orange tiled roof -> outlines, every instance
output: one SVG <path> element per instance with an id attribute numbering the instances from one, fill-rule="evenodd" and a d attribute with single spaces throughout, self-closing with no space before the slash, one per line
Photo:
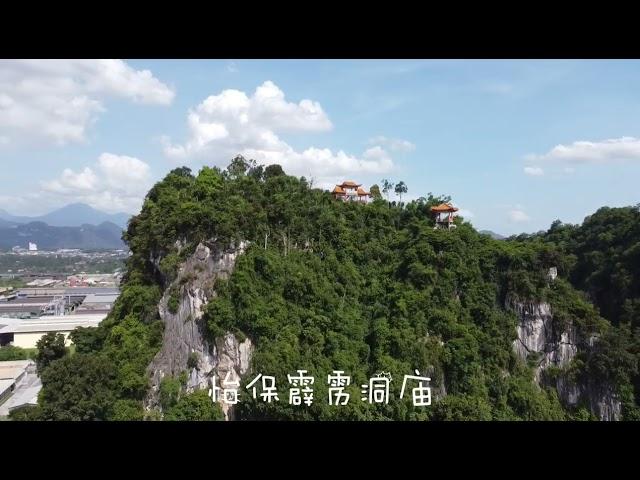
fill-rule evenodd
<path id="1" fill-rule="evenodd" d="M 360 187 L 361 185 L 354 182 L 355 181 L 347 180 L 349 181 L 345 181 L 340 185 L 339 186 L 343 188 L 353 188 Z"/>
<path id="2" fill-rule="evenodd" d="M 439 205 L 434 207 L 431 207 L 431 211 L 440 213 L 441 212 L 455 212 L 459 210 L 458 208 L 454 207 L 450 204 L 446 203 L 443 203 Z"/>
<path id="3" fill-rule="evenodd" d="M 357 193 L 360 196 L 366 196 L 370 195 L 370 193 L 365 191 L 363 188 L 359 187 L 358 186 Z"/>
<path id="4" fill-rule="evenodd" d="M 341 194 L 345 193 L 342 187 L 338 185 L 336 185 L 336 186 L 332 192 L 333 193 L 337 193 Z"/>

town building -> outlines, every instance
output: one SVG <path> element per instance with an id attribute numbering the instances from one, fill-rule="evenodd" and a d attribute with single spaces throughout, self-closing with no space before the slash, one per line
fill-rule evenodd
<path id="1" fill-rule="evenodd" d="M 336 185 L 332 192 L 334 199 L 339 199 L 343 201 L 352 201 L 364 203 L 367 203 L 371 197 L 371 193 L 366 191 L 362 187 L 362 185 L 350 180 L 342 182 L 342 184 Z"/>

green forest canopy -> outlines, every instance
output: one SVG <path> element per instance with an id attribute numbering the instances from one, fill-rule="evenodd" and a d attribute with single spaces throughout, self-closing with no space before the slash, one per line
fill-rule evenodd
<path id="1" fill-rule="evenodd" d="M 170 288 L 180 264 L 203 240 L 223 248 L 248 240 L 251 246 L 239 258 L 230 280 L 216 282 L 217 297 L 206 306 L 205 317 L 210 338 L 230 332 L 251 338 L 256 347 L 252 362 L 252 371 L 276 376 L 282 389 L 288 375 L 305 368 L 316 377 L 314 404 L 301 409 L 284 401 L 266 404 L 245 394 L 238 406 L 238 416 L 245 419 L 538 420 L 591 418 L 585 405 L 570 409 L 562 405 L 554 388 L 539 388 L 533 381 L 533 369 L 513 354 L 516 315 L 504 308 L 506 297 L 549 301 L 556 317 L 602 336 L 596 354 L 576 357 L 570 368 L 575 378 L 586 376 L 612 385 L 622 398 L 624 419 L 638 418 L 638 332 L 640 317 L 640 214 L 637 207 L 599 210 L 580 226 L 553 224 L 548 232 L 501 241 L 479 233 L 468 223 L 456 218 L 456 230 L 435 230 L 429 207 L 451 199 L 429 195 L 400 206 L 379 197 L 367 205 L 335 201 L 328 192 L 313 187 L 306 179 L 286 175 L 278 164 L 263 168 L 238 156 L 226 170 L 204 166 L 196 176 L 186 167 L 174 169 L 148 192 L 141 213 L 131 219 L 123 238 L 131 250 L 120 296 L 108 318 L 98 328 L 75 331 L 76 354 L 52 361 L 42 373 L 43 387 L 39 405 L 26 417 L 46 419 L 143 419 L 142 400 L 150 383 L 145 370 L 162 343 L 162 326 L 156 305 L 165 290 Z M 417 369 L 428 374 L 447 394 L 428 408 L 412 406 L 410 398 L 373 406 L 360 401 L 360 385 L 382 370 L 399 379 Z M 221 419 L 220 411 L 206 408 L 200 395 L 182 395 L 180 380 L 168 385 L 166 419 Z M 326 376 L 337 368 L 352 377 L 351 402 L 339 408 L 327 404 Z M 548 283 L 546 273 L 554 265 L 561 275 L 556 282 Z M 398 398 L 400 382 L 392 383 L 392 398 Z M 242 387 L 254 377 L 247 374 Z"/>

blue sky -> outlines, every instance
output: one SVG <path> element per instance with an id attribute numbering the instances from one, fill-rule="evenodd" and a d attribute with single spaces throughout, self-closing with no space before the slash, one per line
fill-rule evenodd
<path id="1" fill-rule="evenodd" d="M 603 205 L 618 206 L 640 203 L 636 186 L 640 177 L 640 67 L 639 61 L 514 61 L 496 60 L 278 61 L 254 60 L 50 61 L 0 61 L 0 164 L 2 168 L 0 207 L 16 214 L 39 214 L 73 201 L 81 201 L 109 212 L 123 210 L 135 213 L 148 187 L 176 166 L 226 165 L 236 152 L 255 157 L 260 162 L 278 161 L 291 173 L 313 178 L 315 185 L 326 186 L 343 179 L 354 179 L 368 186 L 385 178 L 406 181 L 411 199 L 430 193 L 450 195 L 474 227 L 506 234 L 546 229 L 555 218 L 574 224 Z"/>

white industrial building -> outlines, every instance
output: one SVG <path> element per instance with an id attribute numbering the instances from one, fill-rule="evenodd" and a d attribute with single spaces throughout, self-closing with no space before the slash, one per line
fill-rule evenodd
<path id="1" fill-rule="evenodd" d="M 36 348 L 37 341 L 45 334 L 51 332 L 56 332 L 64 335 L 66 345 L 70 345 L 69 333 L 78 327 L 96 327 L 107 316 L 106 312 L 101 314 L 81 315 L 49 316 L 21 320 L 21 319 L 0 318 L 0 345 L 6 345 L 8 344 L 23 348 Z"/>
<path id="2" fill-rule="evenodd" d="M 36 405 L 38 394 L 42 386 L 36 372 L 36 366 L 34 360 L 19 360 L 17 361 L 4 361 L 0 362 L 0 417 L 7 416 L 11 410 L 27 405 Z"/>

